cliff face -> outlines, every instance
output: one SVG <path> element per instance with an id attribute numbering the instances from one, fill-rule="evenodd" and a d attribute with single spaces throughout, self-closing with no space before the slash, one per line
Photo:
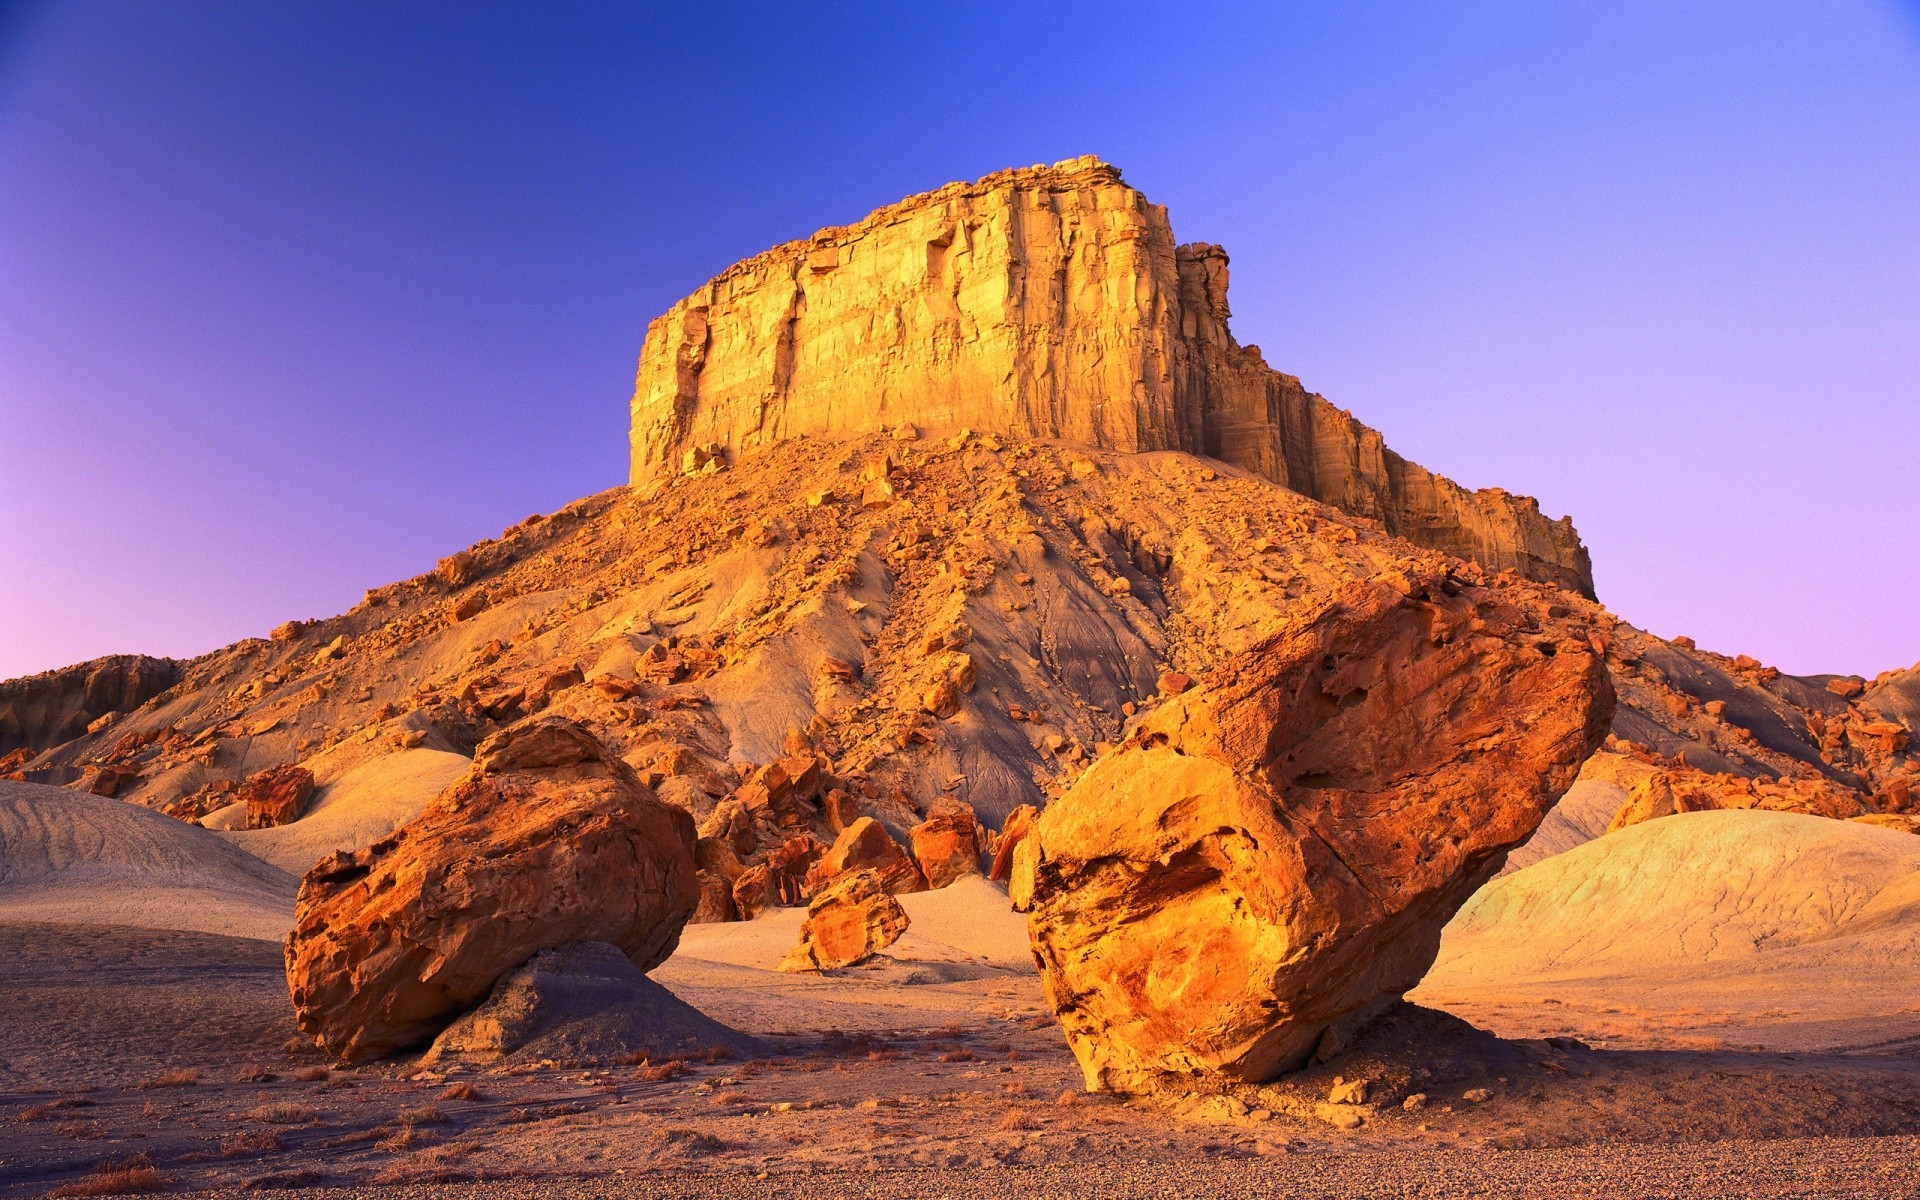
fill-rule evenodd
<path id="1" fill-rule="evenodd" d="M 24 678 L 0 682 L 0 754 L 24 749 L 36 753 L 84 734 L 95 721 L 108 714 L 130 712 L 175 683 L 179 677 L 179 664 L 173 660 L 139 655 L 115 655 Z"/>
<path id="2" fill-rule="evenodd" d="M 804 433 L 866 433 L 906 423 L 935 432 L 962 428 L 1120 451 L 1183 450 L 1209 455 L 1381 524 L 1411 541 L 1592 595 L 1591 566 L 1570 520 L 1548 521 L 1533 500 L 1493 489 L 1471 492 L 1392 453 L 1377 432 L 1265 364 L 1257 347 L 1236 344 L 1227 326 L 1227 256 L 1218 246 L 1176 246 L 1168 216 L 1096 158 L 1081 158 L 948 186 L 876 211 L 857 225 L 827 229 L 735 265 L 649 324 L 632 401 L 632 480 L 677 470 L 690 447 L 718 444 L 735 453 Z"/>

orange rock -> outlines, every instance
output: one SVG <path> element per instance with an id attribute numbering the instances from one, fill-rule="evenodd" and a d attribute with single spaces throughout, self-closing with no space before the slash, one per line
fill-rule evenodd
<path id="1" fill-rule="evenodd" d="M 692 819 L 685 811 L 657 801 L 628 767 L 581 726 L 557 717 L 541 717 L 505 729 L 480 743 L 472 768 L 413 821 L 365 850 L 332 854 L 303 879 L 285 955 L 296 1021 L 330 1052 L 348 1061 L 368 1060 L 429 1039 L 463 1010 L 483 1000 L 497 980 L 539 951 L 579 941 L 613 942 L 643 971 L 666 959 L 699 900 Z"/>
<path id="2" fill-rule="evenodd" d="M 789 972 L 831 970 L 857 964 L 898 940 L 910 924 L 908 917 L 876 871 L 860 870 L 843 875 L 811 901 L 798 944 L 781 961 L 778 969 Z"/>
<path id="3" fill-rule="evenodd" d="M 1192 685 L 1192 678 L 1184 673 L 1172 671 L 1162 671 L 1158 678 L 1157 689 L 1162 696 L 1173 696 L 1186 692 Z"/>
<path id="4" fill-rule="evenodd" d="M 1008 879 L 1012 873 L 1015 851 L 1019 843 L 1030 835 L 1033 822 L 1040 812 L 1034 805 L 1020 805 L 1011 811 L 1003 823 L 995 848 L 989 875 L 990 880 L 999 881 Z"/>
<path id="5" fill-rule="evenodd" d="M 878 821 L 862 815 L 842 830 L 832 845 L 813 866 L 805 882 L 808 894 L 818 894 L 843 875 L 864 870 L 874 871 L 891 894 L 926 891 L 926 882 L 913 861 Z"/>
<path id="6" fill-rule="evenodd" d="M 1865 684 L 1863 680 L 1851 677 L 1837 677 L 1827 681 L 1826 688 L 1830 693 L 1849 699 L 1857 697 L 1865 691 Z"/>
<path id="7" fill-rule="evenodd" d="M 1609 726 L 1615 699 L 1604 664 L 1574 627 L 1543 626 L 1490 591 L 1425 574 L 1403 592 L 1383 583 L 1351 583 L 1295 617 L 1140 723 L 1126 745 L 1098 761 L 1037 820 L 1029 929 L 1047 993 L 1092 1089 L 1140 1090 L 1197 1073 L 1260 1081 L 1306 1061 L 1324 1036 L 1340 1037 L 1416 984 L 1435 958 L 1441 927 L 1563 793 Z"/>
<path id="8" fill-rule="evenodd" d="M 980 829 L 972 807 L 958 800 L 943 800 L 935 803 L 924 822 L 913 827 L 909 832 L 913 853 L 930 888 L 937 889 L 945 887 L 961 876 L 980 873 Z"/>
<path id="9" fill-rule="evenodd" d="M 856 801 L 845 790 L 834 788 L 827 793 L 823 802 L 824 816 L 830 830 L 837 834 L 843 831 L 862 816 Z"/>
<path id="10" fill-rule="evenodd" d="M 239 789 L 237 799 L 245 803 L 245 827 L 249 829 L 270 828 L 286 824 L 298 819 L 314 788 L 315 780 L 312 772 L 301 766 L 289 764 L 259 772 L 246 779 Z"/>

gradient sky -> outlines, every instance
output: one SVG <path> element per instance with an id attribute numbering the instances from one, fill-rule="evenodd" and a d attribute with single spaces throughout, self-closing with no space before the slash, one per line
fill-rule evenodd
<path id="1" fill-rule="evenodd" d="M 1401 453 L 1471 486 L 1504 485 L 1574 518 L 1593 553 L 1600 597 L 1632 623 L 1801 671 L 1875 671 L 1920 660 L 1920 497 L 1920 12 L 1891 2 L 1263 5 L 603 5 L 115 3 L 0 7 L 0 678 L 122 650 L 190 656 L 294 618 L 327 614 L 521 518 L 624 481 L 626 403 L 646 320 L 735 260 L 911 193 L 1000 168 L 1098 152 L 1171 213 L 1179 237 L 1227 245 L 1237 337 L 1384 433 Z"/>

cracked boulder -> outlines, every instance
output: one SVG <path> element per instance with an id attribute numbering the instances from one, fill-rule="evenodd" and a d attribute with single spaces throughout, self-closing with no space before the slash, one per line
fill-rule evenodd
<path id="1" fill-rule="evenodd" d="M 613 944 L 642 972 L 669 957 L 699 900 L 692 816 L 657 799 L 634 772 L 583 727 L 565 718 L 540 716 L 502 731 L 479 745 L 473 767 L 414 820 L 365 850 L 334 853 L 307 872 L 284 956 L 297 1023 L 328 1051 L 347 1061 L 364 1061 L 431 1039 L 462 1012 L 485 1000 L 499 979 L 542 951 L 582 941 Z"/>
<path id="2" fill-rule="evenodd" d="M 1166 703 L 1041 814 L 1014 890 L 1031 889 L 1030 935 L 1045 987 L 1091 1089 L 1135 1092 L 1186 1086 L 1193 1075 L 1262 1081 L 1325 1052 L 1416 984 L 1434 960 L 1442 926 L 1554 804 L 1607 731 L 1615 699 L 1604 665 L 1579 629 L 1536 616 L 1443 572 L 1414 579 L 1399 573 L 1345 586 Z"/>

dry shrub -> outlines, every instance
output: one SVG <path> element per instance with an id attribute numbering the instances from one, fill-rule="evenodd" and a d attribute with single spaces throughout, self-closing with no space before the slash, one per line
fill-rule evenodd
<path id="1" fill-rule="evenodd" d="M 656 1064 L 643 1063 L 636 1074 L 641 1081 L 657 1082 L 670 1080 L 686 1072 L 687 1068 L 685 1061 L 677 1058 L 665 1060 Z"/>
<path id="2" fill-rule="evenodd" d="M 83 1098 L 62 1098 L 40 1105 L 25 1108 L 16 1113 L 14 1119 L 23 1122 L 48 1119 L 65 1110 L 95 1107 L 95 1101 Z"/>
<path id="3" fill-rule="evenodd" d="M 713 1106 L 722 1107 L 746 1103 L 751 1098 L 745 1093 L 733 1091 L 727 1091 L 715 1094 L 710 1101 Z"/>
<path id="4" fill-rule="evenodd" d="M 197 1085 L 200 1081 L 200 1072 L 192 1068 L 177 1068 L 162 1072 L 144 1081 L 133 1086 L 139 1089 L 154 1089 Z"/>
<path id="5" fill-rule="evenodd" d="M 318 1114 L 308 1106 L 283 1101 L 255 1107 L 246 1114 L 251 1119 L 262 1123 L 290 1125 L 311 1123 L 318 1120 Z"/>
<path id="6" fill-rule="evenodd" d="M 98 1125 L 85 1122 L 70 1122 L 56 1127 L 56 1131 L 64 1136 L 79 1140 L 95 1140 L 110 1136 L 106 1129 Z"/>
<path id="7" fill-rule="evenodd" d="M 414 1124 L 401 1123 L 397 1131 L 375 1143 L 379 1149 L 390 1151 L 406 1149 L 425 1137 Z"/>
<path id="8" fill-rule="evenodd" d="M 313 1066 L 300 1069 L 293 1074 L 293 1079 L 304 1082 L 323 1082 L 328 1080 L 331 1075 L 330 1069 L 324 1066 Z"/>
<path id="9" fill-rule="evenodd" d="M 485 1099 L 485 1095 L 469 1081 L 461 1080 L 449 1084 L 439 1095 L 439 1100 L 452 1101 L 476 1101 Z"/>
<path id="10" fill-rule="evenodd" d="M 1002 1117 L 996 1126 L 999 1130 L 1007 1132 L 1033 1130 L 1041 1127 L 1039 1122 L 1025 1113 L 1018 1110 L 1009 1110 Z"/>
<path id="11" fill-rule="evenodd" d="M 280 1150 L 282 1143 L 277 1131 L 270 1129 L 237 1130 L 226 1135 L 221 1140 L 221 1156 L 226 1157 L 236 1157 L 251 1153 L 265 1153 Z"/>
<path id="12" fill-rule="evenodd" d="M 446 1124 L 447 1119 L 436 1105 L 429 1104 L 413 1108 L 402 1110 L 397 1117 L 398 1123 L 407 1126 Z"/>
<path id="13" fill-rule="evenodd" d="M 733 1052 L 725 1047 L 713 1046 L 690 1054 L 686 1056 L 689 1061 L 711 1064 L 731 1060 L 734 1056 Z"/>
<path id="14" fill-rule="evenodd" d="M 1065 1090 L 1060 1093 L 1056 1100 L 1057 1104 L 1061 1106 L 1076 1106 L 1083 1102 L 1082 1094 L 1071 1090 Z"/>
<path id="15" fill-rule="evenodd" d="M 90 1197 L 146 1193 L 160 1190 L 169 1184 L 169 1178 L 154 1168 L 146 1157 L 142 1155 L 118 1163 L 104 1164 L 79 1180 L 56 1188 L 47 1194 L 51 1197 Z"/>
<path id="16" fill-rule="evenodd" d="M 866 1059 L 871 1062 L 890 1062 L 902 1058 L 899 1052 L 891 1048 L 882 1047 L 869 1052 Z"/>
<path id="17" fill-rule="evenodd" d="M 938 1061 L 944 1063 L 954 1063 L 978 1061 L 977 1057 L 972 1051 L 963 1048 L 950 1050 L 938 1056 Z"/>
<path id="18" fill-rule="evenodd" d="M 676 1127 L 664 1127 L 654 1131 L 650 1138 L 653 1143 L 663 1148 L 675 1148 L 690 1154 L 714 1153 L 727 1149 L 729 1145 L 722 1139 L 698 1130 Z"/>

